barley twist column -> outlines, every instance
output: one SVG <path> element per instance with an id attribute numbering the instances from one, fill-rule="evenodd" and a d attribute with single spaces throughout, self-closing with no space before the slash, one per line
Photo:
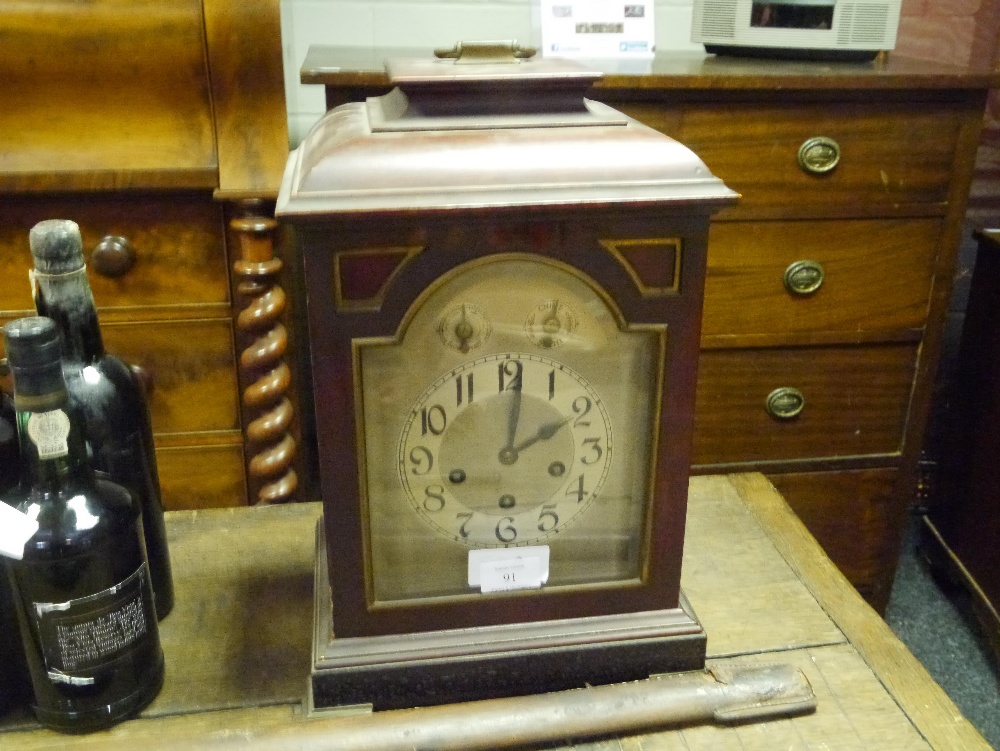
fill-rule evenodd
<path id="1" fill-rule="evenodd" d="M 263 215 L 260 202 L 245 202 L 243 216 L 233 219 L 230 224 L 239 242 L 241 257 L 233 265 L 237 303 L 244 306 L 236 317 L 237 340 L 240 348 L 239 365 L 247 445 L 248 493 L 252 506 L 290 501 L 299 481 L 292 465 L 296 451 L 296 442 L 290 429 L 294 418 L 293 404 L 287 396 L 291 381 L 291 372 L 285 360 L 288 343 L 288 333 L 281 321 L 286 305 L 285 293 L 277 281 L 283 262 L 274 256 L 275 219 Z"/>

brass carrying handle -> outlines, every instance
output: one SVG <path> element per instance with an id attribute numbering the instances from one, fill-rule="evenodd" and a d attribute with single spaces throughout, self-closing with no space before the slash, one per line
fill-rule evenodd
<path id="1" fill-rule="evenodd" d="M 805 399 L 803 393 L 796 388 L 787 386 L 774 389 L 767 397 L 765 409 L 771 417 L 781 420 L 789 420 L 801 413 L 805 405 Z"/>
<path id="2" fill-rule="evenodd" d="M 459 42 L 452 49 L 443 48 L 435 49 L 434 53 L 437 58 L 448 59 L 454 59 L 457 64 L 474 63 L 516 63 L 534 56 L 537 50 L 531 47 L 523 47 L 514 40 L 501 40 L 497 41 L 481 41 Z"/>
<path id="3" fill-rule="evenodd" d="M 127 273 L 135 263 L 136 257 L 135 249 L 127 238 L 120 236 L 108 235 L 101 239 L 93 251 L 91 258 L 91 263 L 97 273 L 107 278 L 118 278 Z"/>
<path id="4" fill-rule="evenodd" d="M 834 169 L 839 162 L 841 154 L 840 146 L 834 139 L 826 137 L 813 137 L 805 141 L 800 147 L 798 153 L 798 163 L 805 172 L 815 175 L 820 175 L 828 173 Z"/>
<path id="5" fill-rule="evenodd" d="M 825 271 L 821 263 L 812 260 L 802 259 L 794 262 L 787 267 L 784 273 L 783 282 L 787 291 L 795 295 L 806 296 L 813 294 L 820 288 L 825 279 Z"/>

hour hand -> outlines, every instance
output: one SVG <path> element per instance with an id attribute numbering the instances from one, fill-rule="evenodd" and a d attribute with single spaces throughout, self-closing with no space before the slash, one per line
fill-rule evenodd
<path id="1" fill-rule="evenodd" d="M 515 453 L 519 452 L 541 440 L 549 440 L 557 434 L 561 427 L 571 420 L 573 416 L 557 421 L 545 424 L 539 427 L 535 434 L 529 437 L 512 448 Z"/>

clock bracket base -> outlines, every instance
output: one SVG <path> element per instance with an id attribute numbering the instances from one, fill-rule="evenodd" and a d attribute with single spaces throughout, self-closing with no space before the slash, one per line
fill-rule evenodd
<path id="1" fill-rule="evenodd" d="M 707 637 L 683 595 L 681 607 L 646 613 L 637 613 L 377 637 L 335 638 L 333 631 L 329 578 L 322 520 L 318 525 L 314 609 L 313 661 L 310 679 L 311 705 L 316 711 L 370 705 L 377 711 L 540 693 L 644 679 L 650 675 L 704 669 Z"/>

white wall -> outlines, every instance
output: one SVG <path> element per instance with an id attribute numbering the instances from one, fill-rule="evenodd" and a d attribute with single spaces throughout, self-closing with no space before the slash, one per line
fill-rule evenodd
<path id="1" fill-rule="evenodd" d="M 293 147 L 324 111 L 322 86 L 299 84 L 299 70 L 311 44 L 368 47 L 372 46 L 433 48 L 451 46 L 459 41 L 483 39 L 515 39 L 524 44 L 538 44 L 532 26 L 532 0 L 281 0 L 283 48 L 290 136 Z M 657 48 L 661 50 L 682 49 L 702 50 L 701 46 L 690 43 L 692 0 L 655 0 L 654 15 Z"/>

